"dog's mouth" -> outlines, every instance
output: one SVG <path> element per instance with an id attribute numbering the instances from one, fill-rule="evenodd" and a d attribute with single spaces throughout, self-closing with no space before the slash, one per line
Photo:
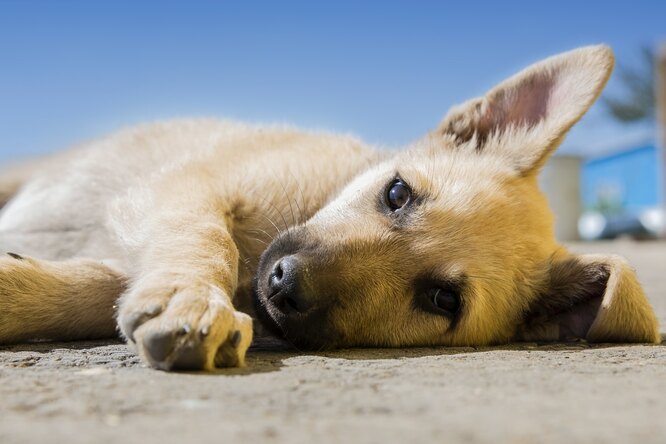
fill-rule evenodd
<path id="1" fill-rule="evenodd" d="M 293 282 L 286 282 L 289 272 L 288 267 L 298 267 L 298 260 L 304 260 L 299 253 L 298 242 L 291 239 L 278 239 L 269 246 L 261 257 L 253 285 L 253 302 L 256 315 L 258 319 L 268 332 L 286 340 L 300 349 L 314 349 L 318 350 L 337 347 L 340 343 L 340 333 L 336 331 L 331 320 L 331 298 L 326 297 L 316 288 L 310 285 L 304 285 L 300 278 L 292 276 Z"/>
<path id="2" fill-rule="evenodd" d="M 297 348 L 303 350 L 324 350 L 338 347 L 340 342 L 338 333 L 331 326 L 329 319 L 330 314 L 326 309 L 320 308 L 304 314 L 284 313 L 271 302 L 266 291 L 262 287 L 260 280 L 261 274 L 258 274 L 253 286 L 253 300 L 255 313 L 259 321 L 266 330 L 277 337 L 285 340 Z"/>
<path id="3" fill-rule="evenodd" d="M 285 332 L 277 318 L 281 317 L 279 313 L 271 313 L 270 307 L 268 302 L 268 298 L 261 292 L 259 288 L 258 277 L 255 277 L 252 290 L 254 310 L 257 317 L 266 330 L 267 330 L 274 335 L 281 338 L 285 338 Z"/>

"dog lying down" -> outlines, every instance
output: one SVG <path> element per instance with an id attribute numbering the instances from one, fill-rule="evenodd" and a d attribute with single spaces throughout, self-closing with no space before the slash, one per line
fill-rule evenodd
<path id="1" fill-rule="evenodd" d="M 599 96 L 615 64 L 610 48 L 592 45 L 540 61 L 497 86 L 486 95 L 453 108 L 436 128 L 402 152 L 376 150 L 351 137 L 210 120 L 175 121 L 132 128 L 38 163 L 11 170 L 0 180 L 0 248 L 11 253 L 0 259 L 0 344 L 40 339 L 65 340 L 114 337 L 118 329 L 147 365 L 160 369 L 211 369 L 217 366 L 242 366 L 253 335 L 253 316 L 269 331 L 304 349 L 362 346 L 396 347 L 486 345 L 522 341 L 660 342 L 657 320 L 632 268 L 619 256 L 573 255 L 553 240 L 553 217 L 537 184 L 537 173 L 568 131 Z"/>

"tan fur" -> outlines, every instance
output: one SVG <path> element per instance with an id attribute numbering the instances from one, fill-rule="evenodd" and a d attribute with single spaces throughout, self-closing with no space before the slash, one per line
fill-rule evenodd
<path id="1" fill-rule="evenodd" d="M 643 291 L 634 272 L 623 258 L 615 256 L 582 255 L 582 260 L 589 262 L 601 262 L 607 264 L 611 272 L 598 313 L 587 335 L 588 339 L 593 342 L 650 342 L 657 343 L 661 341 L 655 315 L 649 304 L 640 302 L 645 301 Z"/>
<path id="2" fill-rule="evenodd" d="M 571 127 L 597 98 L 612 70 L 613 56 L 607 47 L 589 47 L 547 59 L 504 82 L 485 96 L 453 109 L 438 128 L 400 153 L 379 152 L 349 137 L 214 121 L 179 121 L 138 127 L 93 143 L 53 172 L 28 180 L 0 215 L 0 247 L 53 261 L 84 257 L 79 274 L 72 274 L 77 262 L 56 263 L 8 258 L 0 261 L 0 294 L 7 309 L 0 311 L 0 343 L 35 338 L 62 339 L 98 335 L 110 322 L 108 303 L 115 298 L 104 292 L 104 311 L 92 311 L 73 294 L 89 294 L 104 273 L 90 265 L 90 260 L 112 259 L 118 272 L 103 268 L 115 278 L 119 328 L 148 365 L 163 369 L 241 366 L 252 337 L 251 286 L 256 275 L 256 314 L 292 342 L 313 347 L 349 346 L 482 345 L 520 340 L 567 340 L 576 335 L 592 340 L 658 342 L 657 320 L 631 269 L 620 258 L 573 257 L 554 241 L 552 215 L 536 181 L 537 172 Z M 319 314 L 284 319 L 262 289 L 276 260 L 285 255 L 298 255 L 303 285 L 314 298 Z M 463 306 L 455 319 L 415 307 L 421 278 L 460 283 Z M 403 214 L 387 211 L 382 195 L 396 175 L 409 184 L 417 200 Z M 78 328 L 73 317 L 82 311 L 100 318 L 101 331 Z M 60 320 L 51 328 L 24 327 L 47 316 Z"/>
<path id="3" fill-rule="evenodd" d="M 68 340 L 112 337 L 116 330 L 116 325 L 113 321 L 114 306 L 119 295 L 126 287 L 126 278 L 122 274 L 105 264 L 95 261 L 78 259 L 56 262 L 39 261 L 31 258 L 14 254 L 0 259 L 0 338 L 5 342 L 17 342 L 40 338 Z"/>

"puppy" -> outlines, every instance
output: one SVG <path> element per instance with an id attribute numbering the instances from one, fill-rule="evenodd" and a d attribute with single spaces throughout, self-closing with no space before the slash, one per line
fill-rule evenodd
<path id="1" fill-rule="evenodd" d="M 299 347 L 312 349 L 359 346 L 489 345 L 518 341 L 609 341 L 654 343 L 660 340 L 656 317 L 630 266 L 620 256 L 572 255 L 553 239 L 553 217 L 536 181 L 540 169 L 568 132 L 598 97 L 615 64 L 611 50 L 601 45 L 572 51 L 539 62 L 497 86 L 486 95 L 453 108 L 436 128 L 400 153 L 376 150 L 351 137 L 209 120 L 158 123 L 127 130 L 6 175 L 0 181 L 0 195 L 5 204 L 0 217 L 0 248 L 11 253 L 0 260 L 0 343 L 38 339 L 69 340 L 115 336 L 117 327 L 147 365 L 160 369 L 211 369 L 217 366 L 242 366 L 253 335 L 252 315 L 271 331 Z"/>

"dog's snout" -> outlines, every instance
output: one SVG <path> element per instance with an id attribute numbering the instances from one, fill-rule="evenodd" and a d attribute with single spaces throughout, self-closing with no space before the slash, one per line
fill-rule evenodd
<path id="1" fill-rule="evenodd" d="M 282 312 L 286 314 L 299 313 L 303 313 L 309 310 L 312 306 L 312 301 L 311 296 L 304 289 L 301 273 L 301 269 L 299 261 L 296 256 L 292 255 L 281 258 L 275 263 L 269 275 L 268 282 L 268 287 L 269 293 L 268 298 L 272 304 Z"/>
<path id="2" fill-rule="evenodd" d="M 294 258 L 290 256 L 288 256 L 277 261 L 274 265 L 269 277 L 269 282 L 268 282 L 270 293 L 269 297 L 271 298 L 289 286 L 292 285 L 295 278 L 296 266 Z"/>

